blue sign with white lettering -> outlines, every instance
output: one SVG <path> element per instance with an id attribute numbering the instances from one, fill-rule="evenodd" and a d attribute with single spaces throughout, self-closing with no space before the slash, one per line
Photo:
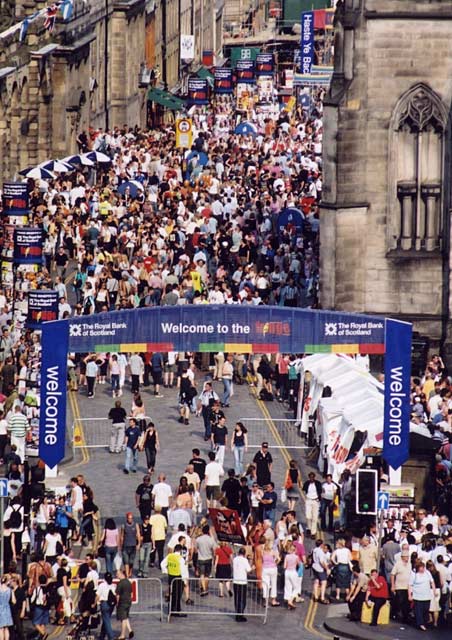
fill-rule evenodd
<path id="1" fill-rule="evenodd" d="M 66 408 L 67 358 L 69 343 L 69 335 L 67 321 L 48 323 L 47 326 L 51 326 L 51 330 L 42 332 L 42 355 L 40 400 L 39 456 L 51 469 L 64 458 L 66 429 Z"/>
<path id="2" fill-rule="evenodd" d="M 314 61 L 314 11 L 302 12 L 301 27 L 301 75 L 307 75 L 311 74 Z"/>
<path id="3" fill-rule="evenodd" d="M 385 510 L 389 508 L 389 493 L 387 492 L 382 491 L 378 491 L 377 500 L 377 509 L 378 511 Z"/>
<path id="4" fill-rule="evenodd" d="M 386 347 L 385 368 L 384 436 L 383 445 L 383 457 L 389 465 L 396 469 L 400 467 L 409 457 L 410 431 L 409 425 L 410 417 L 410 392 L 411 358 L 412 324 L 390 319 L 385 320 L 385 343 Z"/>
<path id="5" fill-rule="evenodd" d="M 9 494 L 9 482 L 7 478 L 0 478 L 0 498 L 7 498 Z"/>

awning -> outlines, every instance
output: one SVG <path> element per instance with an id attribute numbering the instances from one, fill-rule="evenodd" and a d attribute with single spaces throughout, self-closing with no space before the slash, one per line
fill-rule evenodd
<path id="1" fill-rule="evenodd" d="M 185 101 L 175 96 L 168 92 L 158 88 L 154 87 L 148 91 L 147 100 L 153 102 L 157 103 L 169 109 L 176 111 L 182 111 L 185 107 Z"/>
<path id="2" fill-rule="evenodd" d="M 208 82 L 210 86 L 213 86 L 214 81 L 214 77 L 212 73 L 204 66 L 202 66 L 197 70 L 196 74 L 199 78 L 203 79 L 207 79 Z"/>

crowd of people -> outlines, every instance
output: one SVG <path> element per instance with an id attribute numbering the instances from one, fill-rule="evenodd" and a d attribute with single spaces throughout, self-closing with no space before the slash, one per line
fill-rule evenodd
<path id="1" fill-rule="evenodd" d="M 391 615 L 424 629 L 446 623 L 450 602 L 452 460 L 449 438 L 452 428 L 452 390 L 441 359 L 434 355 L 422 379 L 413 379 L 411 431 L 435 444 L 435 510 L 406 511 L 399 523 L 387 522 L 380 542 L 375 524 L 359 537 L 346 527 L 352 480 L 345 473 L 337 485 L 329 475 L 320 481 L 312 471 L 303 484 L 296 461 L 291 460 L 280 488 L 272 477 L 272 455 L 265 441 L 247 466 L 248 438 L 246 426 L 239 421 L 228 434 L 225 411 L 233 400 L 235 387 L 251 377 L 260 398 L 288 402 L 293 409 L 299 391 L 298 355 L 155 353 L 69 354 L 69 389 L 95 399 L 99 386 L 109 384 L 112 397 L 110 453 L 124 455 L 123 474 L 137 474 L 140 451 L 145 454 L 147 471 L 130 502 L 140 513 L 112 514 L 101 523 L 93 492 L 82 476 L 72 478 L 69 493 L 52 498 L 45 493 L 42 464 L 35 465 L 29 477 L 26 458 L 37 445 L 40 333 L 25 328 L 27 291 L 37 288 L 58 290 L 60 318 L 148 306 L 188 304 L 238 304 L 318 307 L 319 204 L 322 190 L 322 90 L 313 95 L 310 110 L 282 111 L 277 122 L 259 113 L 251 114 L 258 132 L 244 137 L 235 133 L 236 115 L 229 100 L 219 100 L 214 108 L 193 113 L 194 137 L 192 150 L 176 149 L 173 125 L 150 131 L 122 127 L 83 135 L 87 147 L 109 153 L 113 162 L 97 171 L 82 166 L 53 180 L 30 182 L 31 222 L 44 228 L 44 265 L 37 271 L 19 271 L 12 287 L 0 290 L 0 457 L 10 484 L 10 501 L 3 518 L 5 572 L 0 583 L 0 640 L 8 640 L 8 629 L 20 640 L 25 637 L 24 619 L 30 619 L 40 639 L 48 637 L 48 624 L 70 625 L 72 637 L 98 627 L 101 640 L 115 638 L 112 623 L 114 609 L 121 625 L 120 640 L 134 636 L 129 617 L 132 600 L 131 578 L 161 577 L 168 582 L 166 594 L 173 615 L 182 616 L 193 601 L 190 578 L 199 578 L 198 596 L 233 598 L 237 622 L 246 622 L 247 586 L 253 580 L 261 601 L 293 611 L 304 599 L 304 574 L 311 571 L 313 599 L 323 604 L 347 600 L 352 620 L 367 619 L 373 625 L 391 602 Z M 158 429 L 144 406 L 177 385 L 179 421 L 187 425 L 194 414 L 202 418 L 204 441 L 210 448 L 205 460 L 197 447 L 172 487 L 159 468 L 160 443 Z M 240 518 L 242 545 L 219 540 L 206 515 L 207 508 L 234 509 Z M 195 374 L 198 366 L 224 385 L 220 395 L 208 379 L 200 386 Z M 134 400 L 126 412 L 122 397 L 129 381 Z M 233 451 L 234 467 L 224 469 L 226 448 Z M 305 498 L 305 522 L 301 524 L 300 495 Z M 28 567 L 21 556 L 24 550 L 33 552 Z"/>

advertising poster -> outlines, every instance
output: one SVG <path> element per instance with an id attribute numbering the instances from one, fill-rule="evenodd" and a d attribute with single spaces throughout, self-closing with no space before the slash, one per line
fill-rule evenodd
<path id="1" fill-rule="evenodd" d="M 214 92 L 217 94 L 232 94 L 233 92 L 232 73 L 232 69 L 220 67 L 221 68 L 215 68 L 214 73 Z"/>
<path id="2" fill-rule="evenodd" d="M 273 76 L 274 67 L 273 60 L 273 53 L 259 53 L 256 58 L 256 76 Z"/>
<path id="3" fill-rule="evenodd" d="M 236 83 L 254 84 L 255 80 L 255 62 L 252 60 L 238 60 L 236 66 Z"/>
<path id="4" fill-rule="evenodd" d="M 28 187 L 27 183 L 9 181 L 3 183 L 2 197 L 3 215 L 6 216 L 28 215 L 29 207 L 29 200 Z"/>
<path id="5" fill-rule="evenodd" d="M 190 77 L 188 80 L 188 101 L 190 105 L 206 105 L 209 103 L 208 96 L 208 80 L 196 77 Z"/>
<path id="6" fill-rule="evenodd" d="M 58 295 L 57 291 L 51 290 L 32 290 L 28 292 L 28 311 L 26 325 L 28 328 L 39 329 L 43 322 L 53 321 L 58 319 Z"/>
<path id="7" fill-rule="evenodd" d="M 15 264 L 42 264 L 42 259 L 43 232 L 41 228 L 33 227 L 16 227 L 14 230 L 14 254 L 13 259 Z"/>

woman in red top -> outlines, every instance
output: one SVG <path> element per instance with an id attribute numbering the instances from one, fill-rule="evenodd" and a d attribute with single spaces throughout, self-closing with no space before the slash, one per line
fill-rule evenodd
<path id="1" fill-rule="evenodd" d="M 388 584 L 383 576 L 378 575 L 378 571 L 374 569 L 371 573 L 365 600 L 365 604 L 370 607 L 369 600 L 374 603 L 371 626 L 376 626 L 377 624 L 379 612 L 389 598 Z"/>
<path id="2" fill-rule="evenodd" d="M 234 595 L 231 589 L 232 569 L 232 560 L 233 552 L 230 546 L 225 543 L 220 541 L 218 546 L 215 551 L 215 561 L 214 565 L 215 571 L 215 577 L 220 580 L 219 585 L 219 597 L 224 597 L 224 581 L 226 582 L 226 586 L 229 596 Z"/>

